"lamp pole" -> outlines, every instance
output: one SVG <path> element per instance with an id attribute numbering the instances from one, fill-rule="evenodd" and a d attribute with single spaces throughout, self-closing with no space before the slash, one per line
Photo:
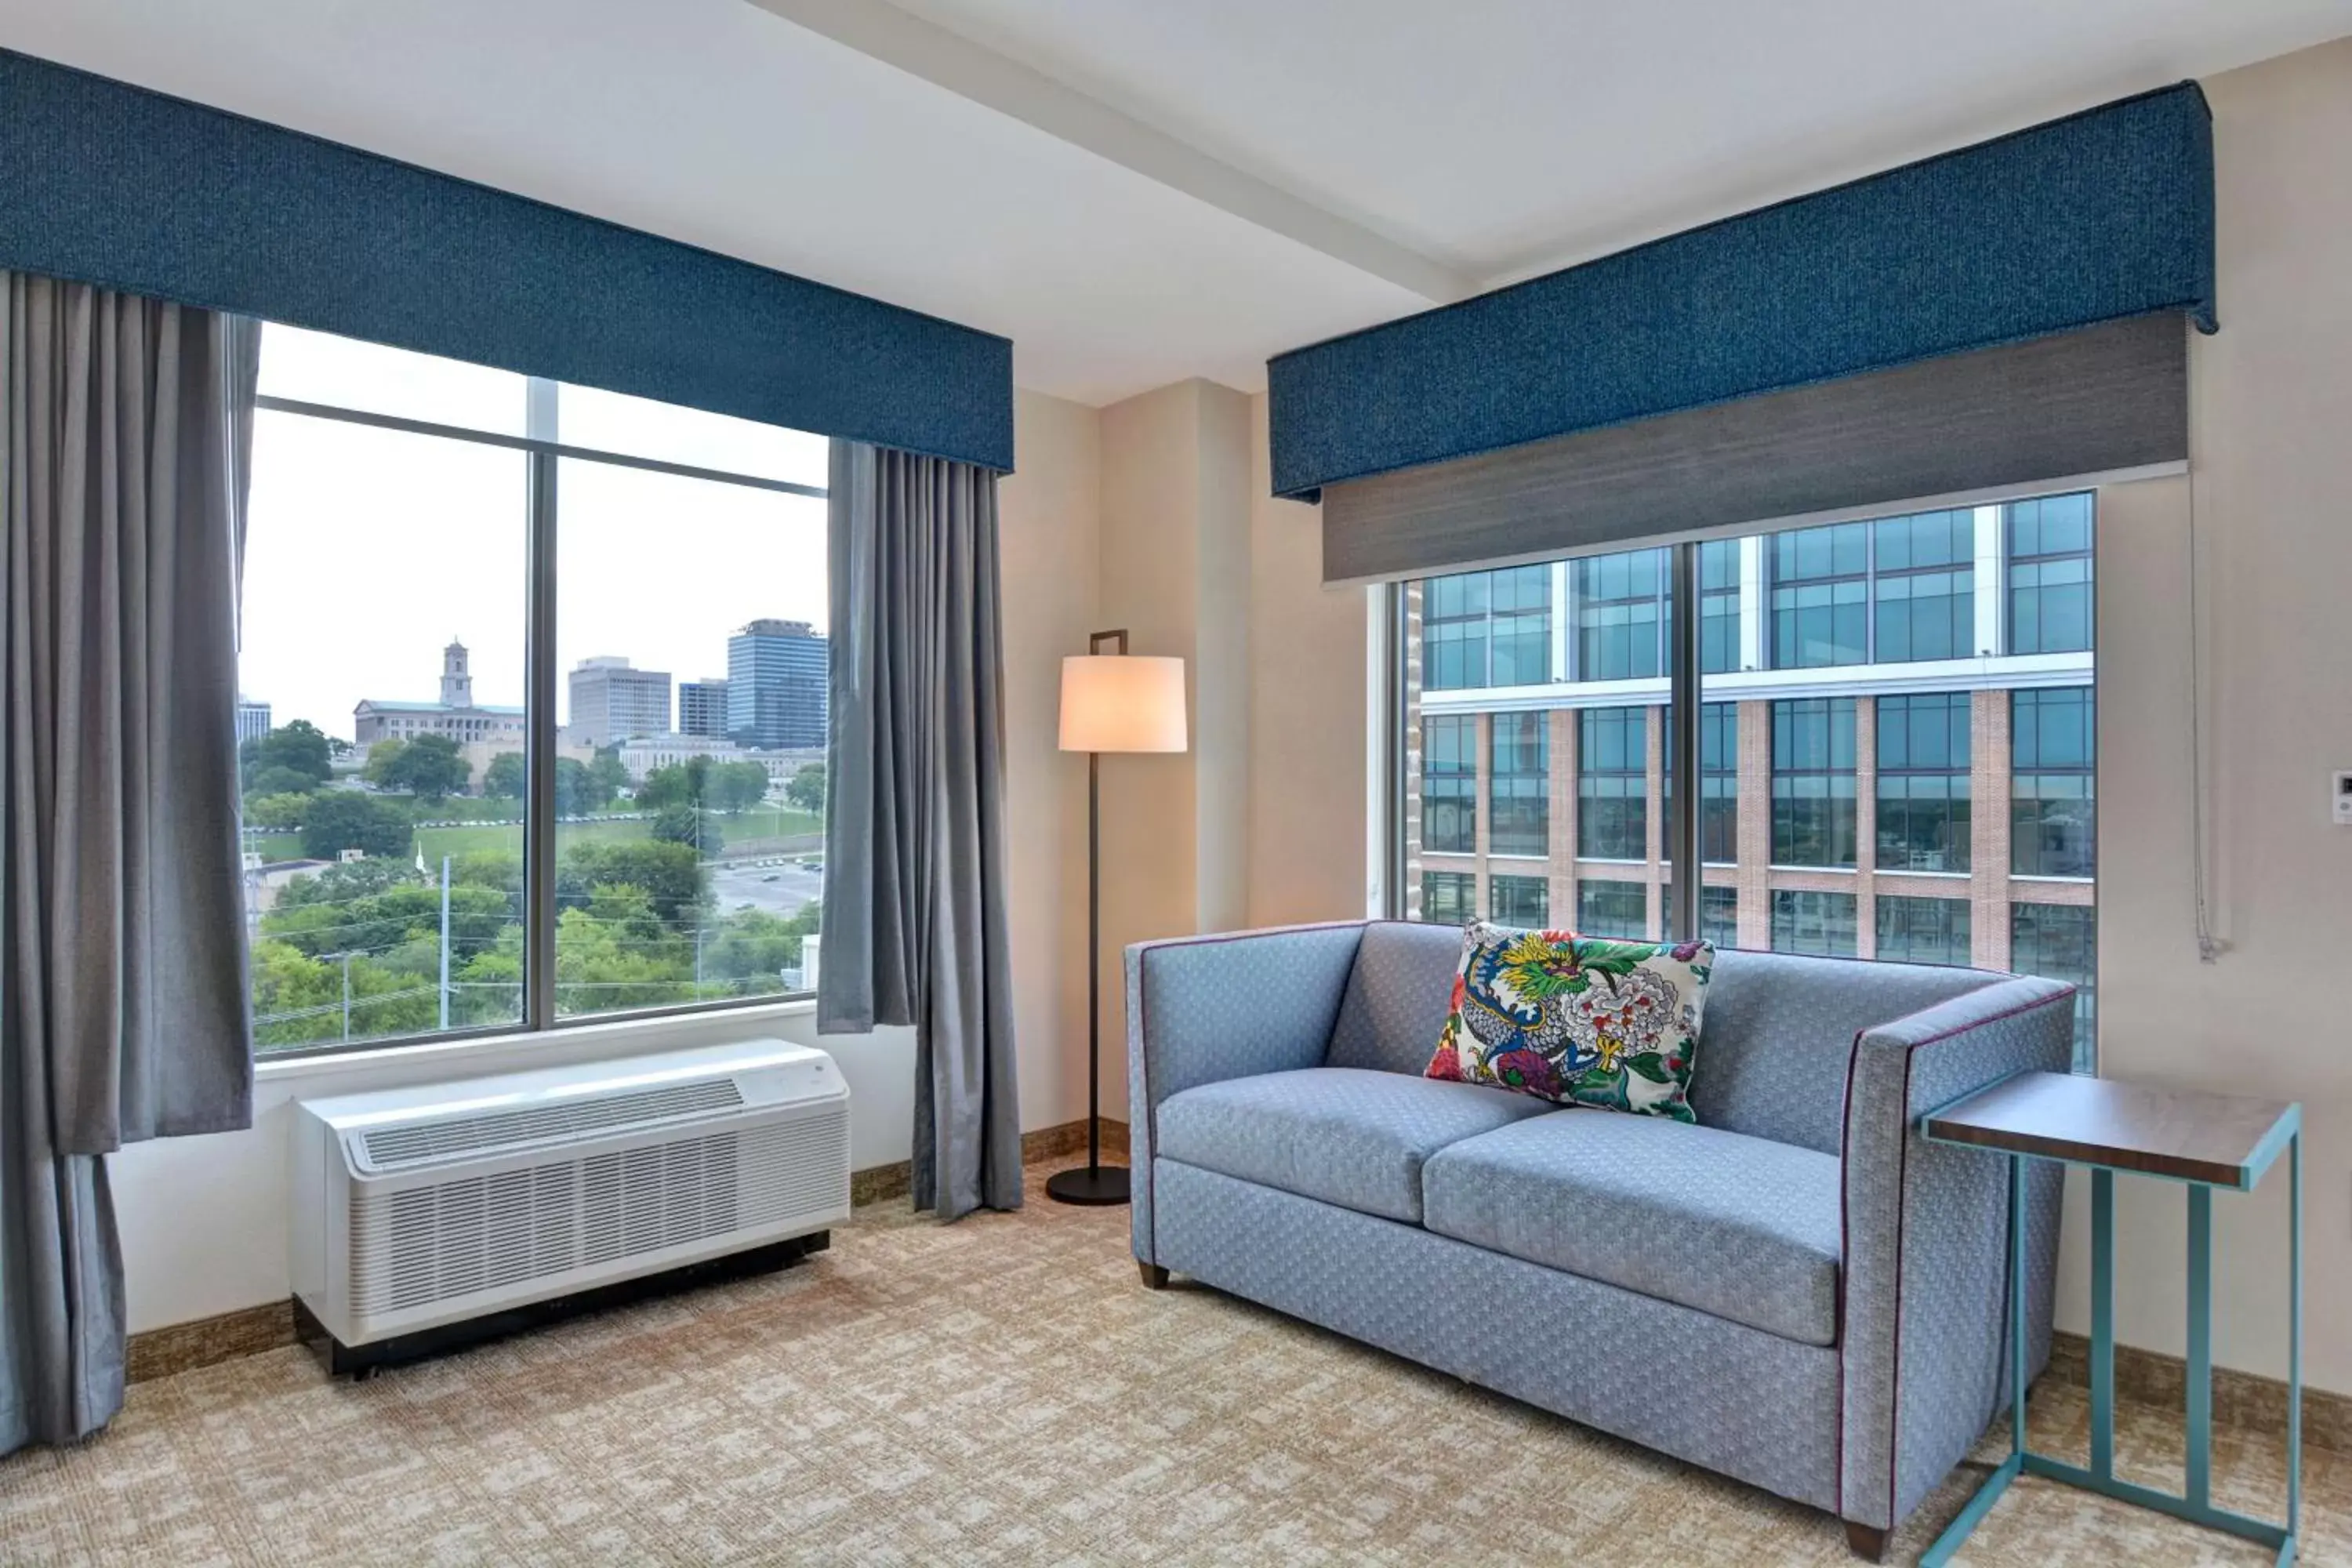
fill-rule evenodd
<path id="1" fill-rule="evenodd" d="M 1099 751 L 1088 751 L 1088 1160 L 1086 1168 L 1058 1172 L 1047 1179 L 1047 1194 L 1057 1201 L 1081 1205 L 1112 1205 L 1129 1202 L 1129 1172 L 1124 1167 L 1103 1168 L 1100 1160 L 1099 1074 Z M 1121 657 L 1129 653 L 1129 633 L 1123 628 L 1091 634 L 1088 648 L 1089 657 L 1109 651 Z"/>

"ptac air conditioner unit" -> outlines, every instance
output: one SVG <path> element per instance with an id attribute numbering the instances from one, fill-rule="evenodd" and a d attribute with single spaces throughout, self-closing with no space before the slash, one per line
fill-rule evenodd
<path id="1" fill-rule="evenodd" d="M 818 1049 L 761 1040 L 662 1055 L 305 1101 L 296 1107 L 291 1251 L 298 1311 L 307 1335 L 326 1338 L 332 1370 L 358 1373 L 692 1279 L 770 1269 L 828 1245 L 829 1227 L 849 1217 L 849 1094 L 836 1064 Z"/>

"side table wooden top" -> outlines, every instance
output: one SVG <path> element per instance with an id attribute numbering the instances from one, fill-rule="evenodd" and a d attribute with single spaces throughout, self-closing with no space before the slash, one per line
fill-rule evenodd
<path id="1" fill-rule="evenodd" d="M 2299 1104 L 2052 1072 L 2021 1073 L 1922 1118 L 1922 1132 L 1933 1140 L 2241 1189 L 2251 1189 L 2300 1124 Z"/>

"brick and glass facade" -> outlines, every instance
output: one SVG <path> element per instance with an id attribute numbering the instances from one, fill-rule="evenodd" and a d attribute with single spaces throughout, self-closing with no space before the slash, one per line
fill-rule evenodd
<path id="1" fill-rule="evenodd" d="M 1701 580 L 1706 668 L 1699 780 L 1706 933 L 1738 945 L 2044 972 L 2084 986 L 2082 1049 L 2088 1052 L 2095 963 L 2095 810 L 2091 497 L 2083 494 L 1794 531 L 1705 546 Z M 1570 925 L 1595 934 L 1660 937 L 1667 916 L 1669 747 L 1664 552 L 1411 584 L 1405 590 L 1404 908 L 1413 918 Z M 1444 604 L 1441 684 L 1423 682 L 1424 606 Z"/>

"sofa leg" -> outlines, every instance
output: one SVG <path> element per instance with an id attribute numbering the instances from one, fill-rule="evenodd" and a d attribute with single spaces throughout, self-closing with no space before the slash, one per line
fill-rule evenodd
<path id="1" fill-rule="evenodd" d="M 1164 1289 L 1169 1281 L 1170 1274 L 1166 1268 L 1149 1262 L 1139 1260 L 1139 1268 L 1142 1283 L 1147 1289 L 1157 1290 Z"/>
<path id="2" fill-rule="evenodd" d="M 1843 1521 L 1850 1552 L 1856 1557 L 1874 1563 L 1883 1563 L 1885 1558 L 1889 1533 L 1887 1530 L 1849 1520 Z"/>

